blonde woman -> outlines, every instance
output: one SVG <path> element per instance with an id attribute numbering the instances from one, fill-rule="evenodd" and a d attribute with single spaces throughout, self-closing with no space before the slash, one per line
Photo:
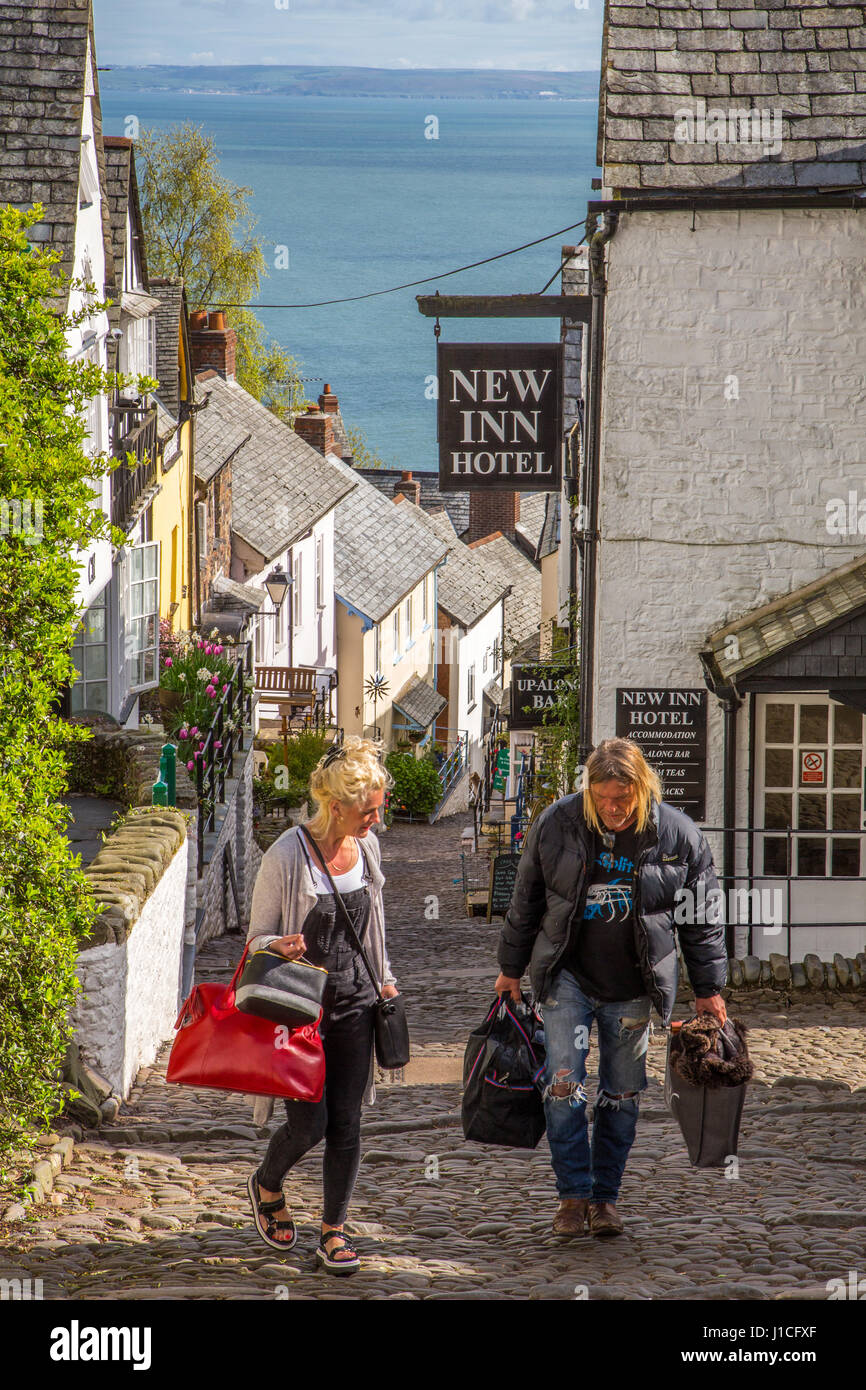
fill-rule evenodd
<path id="1" fill-rule="evenodd" d="M 282 1189 L 284 1176 L 304 1154 L 324 1139 L 323 1172 L 324 1205 L 317 1259 L 329 1273 L 340 1275 L 355 1273 L 361 1262 L 342 1231 L 360 1162 L 360 1123 L 362 1100 L 373 1100 L 373 1022 L 376 992 L 337 907 L 331 885 L 300 826 L 284 832 L 264 855 L 254 889 L 248 938 L 253 950 L 269 945 L 290 960 L 301 956 L 329 970 L 320 1028 L 326 1059 L 325 1092 L 318 1104 L 286 1100 L 287 1123 L 272 1135 L 263 1163 L 249 1179 L 248 1188 L 257 1230 L 268 1245 L 287 1250 L 297 1243 L 297 1229 L 287 1210 Z M 385 792 L 393 782 L 380 757 L 377 743 L 351 735 L 323 756 L 311 775 L 310 790 L 317 812 L 304 824 L 325 861 L 386 998 L 398 993 L 385 946 L 380 847 L 371 827 L 379 821 Z"/>
<path id="2" fill-rule="evenodd" d="M 711 1012 L 723 1024 L 727 1015 L 721 993 L 727 970 L 724 925 L 707 923 L 705 905 L 719 893 L 711 853 L 703 834 L 685 814 L 662 801 L 659 778 L 633 741 L 616 737 L 601 742 L 587 760 L 581 791 L 560 799 L 544 810 L 529 830 L 500 940 L 497 991 L 519 998 L 520 979 L 527 965 L 544 1020 L 547 1061 L 544 1096 L 548 1138 L 560 1201 L 552 1232 L 563 1237 L 583 1234 L 586 1220 L 594 1237 L 620 1235 L 624 1225 L 615 1207 L 626 1162 L 635 1136 L 640 1093 L 646 1088 L 646 1060 L 653 1004 L 667 1027 L 676 998 L 678 970 L 675 923 L 699 1012 Z M 586 1059 L 593 1020 L 598 1029 L 598 1082 L 590 1147 L 586 1114 Z"/>

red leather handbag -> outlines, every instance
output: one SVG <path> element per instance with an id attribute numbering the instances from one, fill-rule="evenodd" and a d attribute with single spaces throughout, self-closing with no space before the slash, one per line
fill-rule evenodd
<path id="1" fill-rule="evenodd" d="M 294 1029 L 237 1010 L 235 1003 L 235 987 L 249 951 L 246 947 L 228 987 L 218 983 L 203 983 L 194 987 L 183 1006 L 174 1026 L 178 1030 L 169 1057 L 166 1080 L 170 1083 L 317 1102 L 322 1098 L 325 1078 L 325 1057 L 318 1026 L 320 1021 Z"/>

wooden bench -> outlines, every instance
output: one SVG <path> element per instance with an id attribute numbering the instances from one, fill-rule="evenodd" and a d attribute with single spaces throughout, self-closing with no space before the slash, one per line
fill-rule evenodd
<path id="1" fill-rule="evenodd" d="M 288 706 L 290 717 L 296 708 L 312 710 L 317 695 L 316 672 L 314 668 L 280 666 L 276 667 L 256 666 L 255 671 L 255 691 L 265 703 L 273 703 L 280 707 L 280 714 L 284 713 L 283 706 Z"/>

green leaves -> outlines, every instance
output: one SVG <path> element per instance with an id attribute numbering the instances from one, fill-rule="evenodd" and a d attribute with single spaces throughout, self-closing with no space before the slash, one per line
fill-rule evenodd
<path id="1" fill-rule="evenodd" d="M 412 754 L 393 752 L 386 756 L 385 765 L 395 780 L 390 799 L 390 809 L 399 815 L 401 806 L 412 816 L 425 816 L 430 814 L 441 799 L 443 790 L 440 775 L 428 758 L 416 759 Z"/>
<path id="2" fill-rule="evenodd" d="M 64 832 L 68 752 L 85 731 L 71 731 L 53 711 L 58 691 L 74 674 L 69 651 L 79 620 L 75 591 L 81 548 L 110 533 L 92 484 L 106 471 L 105 459 L 90 459 L 84 451 L 85 415 L 90 398 L 113 384 L 97 365 L 66 360 L 68 318 L 51 312 L 45 301 L 62 297 L 63 283 L 56 273 L 57 255 L 28 245 L 26 229 L 42 216 L 39 205 L 29 212 L 0 207 L 0 741 L 0 1044 L 0 1151 L 14 1147 L 24 1132 L 45 1127 L 60 1108 L 59 1071 L 72 1030 L 68 1020 L 76 991 L 75 963 L 80 941 L 90 933 L 96 907 L 87 881 L 69 850 Z"/>

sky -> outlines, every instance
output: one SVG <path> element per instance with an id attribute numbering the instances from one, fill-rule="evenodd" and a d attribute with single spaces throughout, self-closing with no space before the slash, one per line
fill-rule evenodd
<path id="1" fill-rule="evenodd" d="M 316 64 L 398 68 L 478 68 L 568 71 L 599 68 L 604 0 L 179 0 L 93 0 L 100 65 Z"/>

